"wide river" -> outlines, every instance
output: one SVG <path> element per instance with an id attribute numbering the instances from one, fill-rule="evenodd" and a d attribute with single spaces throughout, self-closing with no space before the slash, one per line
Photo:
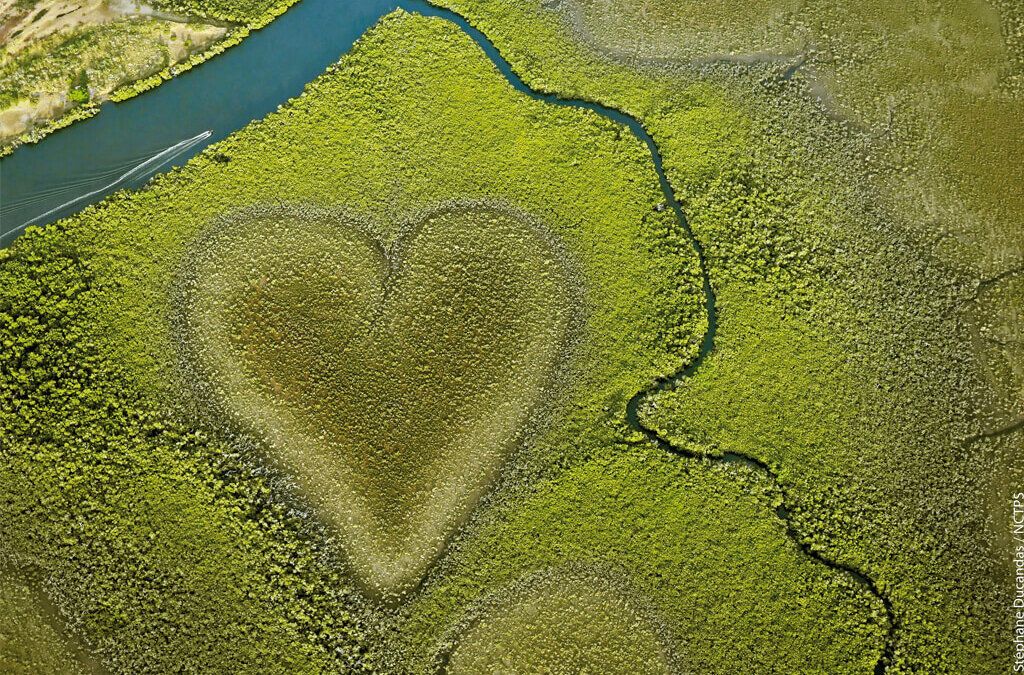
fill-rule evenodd
<path id="1" fill-rule="evenodd" d="M 417 0 L 302 0 L 273 22 L 225 52 L 146 93 L 123 102 L 105 104 L 98 115 L 50 135 L 38 144 L 24 146 L 0 161 L 0 248 L 9 244 L 29 224 L 42 225 L 71 214 L 121 188 L 139 187 L 157 172 L 181 164 L 208 145 L 262 117 L 302 91 L 304 87 L 349 49 L 355 41 L 384 15 L 398 8 L 456 20 L 455 15 Z"/>

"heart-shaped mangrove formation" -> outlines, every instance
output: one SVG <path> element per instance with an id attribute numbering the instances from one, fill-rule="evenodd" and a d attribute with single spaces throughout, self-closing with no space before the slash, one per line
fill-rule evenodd
<path id="1" fill-rule="evenodd" d="M 439 670 L 450 675 L 476 675 L 482 673 L 546 673 L 567 675 L 581 673 L 629 673 L 639 675 L 668 675 L 679 672 L 678 658 L 667 630 L 646 602 L 640 601 L 631 586 L 613 571 L 572 566 L 535 572 L 486 596 L 471 607 L 457 624 L 451 636 L 443 642 L 439 657 Z"/>
<path id="2" fill-rule="evenodd" d="M 269 456 L 279 461 L 340 534 L 355 576 L 378 597 L 394 601 L 417 583 L 494 479 L 510 452 L 528 436 L 554 389 L 567 350 L 572 296 L 568 269 L 559 248 L 536 222 L 507 208 L 465 203 L 433 211 L 390 244 L 384 244 L 354 219 L 310 207 L 272 207 L 244 211 L 222 219 L 192 244 L 179 284 L 179 329 L 187 380 L 213 418 L 258 438 Z"/>

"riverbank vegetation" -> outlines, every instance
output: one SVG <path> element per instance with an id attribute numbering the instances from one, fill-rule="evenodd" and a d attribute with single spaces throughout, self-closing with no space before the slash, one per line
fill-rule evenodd
<path id="1" fill-rule="evenodd" d="M 30 230 L 0 255 L 0 319 L 2 323 L 0 553 L 37 566 L 66 621 L 113 671 L 302 672 L 431 672 L 445 655 L 468 664 L 492 658 L 469 626 L 497 595 L 512 593 L 559 620 L 584 652 L 605 631 L 642 618 L 645 640 L 694 670 L 862 673 L 879 660 L 888 626 L 884 607 L 860 582 L 805 555 L 787 534 L 775 486 L 754 468 L 677 457 L 652 447 L 627 423 L 626 404 L 636 392 L 694 359 L 707 325 L 698 259 L 685 231 L 666 205 L 648 149 L 626 129 L 592 112 L 555 106 L 514 90 L 475 43 L 452 23 L 398 13 L 387 17 L 300 97 L 135 192 L 121 192 L 52 227 Z M 422 508 L 426 495 L 403 495 L 393 515 L 388 497 L 410 480 L 428 491 L 449 480 L 458 498 L 429 507 L 446 545 L 413 546 L 429 560 L 375 579 L 350 501 L 332 500 L 345 482 L 362 485 L 366 504 L 395 542 L 406 537 L 393 523 Z M 705 106 L 681 132 L 707 149 L 737 131 L 700 122 L 736 114 L 710 89 L 694 97 Z M 566 570 L 614 569 L 594 582 L 576 573 L 571 584 L 547 583 Z M 516 642 L 526 664 L 544 660 L 548 642 Z M 693 153 L 693 171 L 718 171 L 714 153 Z M 512 640 L 521 628 L 514 612 L 498 631 Z M 410 457 L 425 448 L 434 472 Z"/>
<path id="2" fill-rule="evenodd" d="M 181 24 L 149 18 L 136 18 L 80 27 L 69 27 L 37 41 L 17 52 L 7 51 L 0 59 L 0 139 L 4 148 L 12 148 L 20 139 L 35 138 L 68 113 L 79 110 L 89 110 L 124 85 L 153 74 L 198 52 L 226 34 L 226 28 L 201 24 Z"/>
<path id="3" fill-rule="evenodd" d="M 132 0 L 81 0 L 71 3 L 54 0 L 1 0 L 0 13 L 0 156 L 7 154 L 21 143 L 38 141 L 48 133 L 96 113 L 101 102 L 123 100 L 147 90 L 225 50 L 281 14 L 295 0 L 224 0 L 220 2 L 136 2 Z"/>
<path id="4" fill-rule="evenodd" d="M 1018 121 L 1020 17 L 1014 3 L 998 3 L 999 13 L 982 3 L 812 3 L 769 5 L 755 15 L 735 5 L 706 12 L 686 11 L 702 3 L 521 3 L 456 0 L 445 2 L 489 35 L 529 84 L 566 95 L 592 98 L 637 115 L 654 135 L 699 242 L 706 248 L 720 318 L 714 349 L 692 378 L 646 402 L 640 417 L 682 449 L 715 456 L 736 452 L 768 463 L 794 501 L 790 517 L 809 546 L 870 576 L 894 605 L 897 623 L 886 672 L 995 673 L 1009 668 L 1010 642 L 1000 637 L 1007 607 L 1004 539 L 1006 496 L 994 497 L 1021 454 L 984 452 L 968 440 L 1011 424 L 1021 413 L 1018 340 L 1011 338 L 1020 300 L 1009 292 L 1020 258 L 1020 164 L 1011 159 L 1022 128 Z M 979 284 L 988 303 L 980 321 L 967 316 Z"/>
<path id="5" fill-rule="evenodd" d="M 669 177 L 705 250 L 719 313 L 715 347 L 694 375 L 645 403 L 640 418 L 683 450 L 717 456 L 735 452 L 767 463 L 790 495 L 789 517 L 805 543 L 826 557 L 868 574 L 891 602 L 897 619 L 885 672 L 993 673 L 1007 670 L 1010 642 L 1001 638 L 1006 612 L 1005 500 L 994 496 L 1020 461 L 1020 453 L 987 451 L 971 441 L 1020 419 L 1019 341 L 1011 338 L 1020 302 L 1009 290 L 1020 261 L 1019 163 L 1011 160 L 1023 126 L 1017 123 L 1020 60 L 1019 9 L 999 2 L 999 13 L 982 3 L 801 3 L 799 7 L 734 4 L 706 12 L 686 11 L 704 3 L 589 2 L 529 3 L 452 0 L 445 3 L 484 31 L 531 86 L 628 110 L 642 120 L 660 147 Z M 976 319 L 978 288 L 991 301 Z"/>

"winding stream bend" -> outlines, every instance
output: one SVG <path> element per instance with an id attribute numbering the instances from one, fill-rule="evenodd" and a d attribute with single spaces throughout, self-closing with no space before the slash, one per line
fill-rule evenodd
<path id="1" fill-rule="evenodd" d="M 87 199 L 99 198 L 125 187 L 137 187 L 171 161 L 182 162 L 238 128 L 273 111 L 279 103 L 297 95 L 377 20 L 400 6 L 395 0 L 302 0 L 275 21 L 216 58 L 140 96 L 114 106 L 104 106 L 102 114 L 77 123 L 34 146 L 23 147 L 0 162 L 0 191 L 6 204 L 0 204 L 0 248 L 9 244 L 28 224 L 41 225 L 74 212 Z M 694 374 L 713 349 L 716 332 L 715 294 L 711 286 L 704 249 L 693 233 L 666 175 L 659 149 L 638 119 L 596 103 L 537 92 L 524 83 L 488 38 L 459 15 L 421 0 L 401 0 L 404 9 L 453 21 L 476 43 L 514 88 L 537 100 L 560 106 L 589 110 L 629 128 L 648 148 L 665 198 L 692 243 L 699 260 L 708 324 L 697 359 L 675 374 L 658 380 L 629 399 L 626 410 L 628 425 L 664 451 L 691 458 L 706 457 L 674 444 L 643 423 L 638 412 L 644 401 Z M 875 675 L 883 675 L 892 661 L 897 624 L 891 603 L 870 577 L 813 549 L 796 529 L 785 504 L 792 503 L 777 474 L 760 458 L 727 452 L 710 460 L 741 464 L 768 476 L 784 500 L 776 511 L 790 537 L 805 555 L 837 572 L 848 575 L 882 602 L 889 621 L 884 650 L 874 669 Z M 238 73 L 263 73 L 258 83 Z M 96 187 L 121 173 L 116 182 Z"/>

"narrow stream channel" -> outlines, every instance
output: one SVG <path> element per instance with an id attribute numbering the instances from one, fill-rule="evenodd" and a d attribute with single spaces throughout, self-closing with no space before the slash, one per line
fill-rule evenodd
<path id="1" fill-rule="evenodd" d="M 637 119 L 599 104 L 535 92 L 522 81 L 489 40 L 461 16 L 419 0 L 351 0 L 303 0 L 278 19 L 219 56 L 145 94 L 115 105 L 105 105 L 99 115 L 60 131 L 36 145 L 24 147 L 0 161 L 0 248 L 10 244 L 28 224 L 42 225 L 67 215 L 119 189 L 139 186 L 168 164 L 180 165 L 206 147 L 256 119 L 260 119 L 289 98 L 299 95 L 306 84 L 316 78 L 384 15 L 398 8 L 451 20 L 478 44 L 515 89 L 549 104 L 590 110 L 627 127 L 648 146 L 665 199 L 687 234 L 699 258 L 708 324 L 697 359 L 676 374 L 658 380 L 629 399 L 626 411 L 629 425 L 664 451 L 691 458 L 704 457 L 673 444 L 643 423 L 638 412 L 646 399 L 693 375 L 714 347 L 717 323 L 715 300 L 703 248 L 694 235 L 664 171 L 662 157 L 654 141 Z M 784 499 L 776 512 L 790 537 L 804 554 L 837 572 L 848 575 L 882 602 L 889 623 L 883 652 L 874 669 L 875 675 L 883 675 L 893 659 L 897 621 L 890 601 L 868 575 L 813 550 L 796 529 L 785 504 L 793 503 L 774 471 L 761 459 L 727 452 L 715 461 L 737 463 L 768 475 Z M 111 176 L 121 176 L 111 184 Z"/>

